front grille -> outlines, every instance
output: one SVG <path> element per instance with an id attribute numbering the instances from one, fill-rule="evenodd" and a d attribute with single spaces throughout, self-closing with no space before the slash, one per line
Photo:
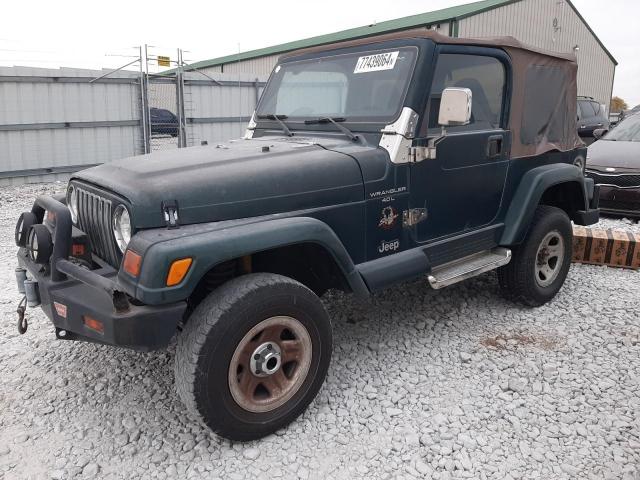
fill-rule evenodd
<path id="1" fill-rule="evenodd" d="M 593 179 L 596 184 L 613 185 L 621 187 L 640 187 L 640 174 L 606 174 L 587 169 L 586 176 Z"/>
<path id="2" fill-rule="evenodd" d="M 89 191 L 76 187 L 78 198 L 78 222 L 80 229 L 86 233 L 90 240 L 92 247 L 94 253 L 100 258 L 117 268 L 120 264 L 121 256 L 116 246 L 112 228 L 112 203 L 111 201 Z"/>

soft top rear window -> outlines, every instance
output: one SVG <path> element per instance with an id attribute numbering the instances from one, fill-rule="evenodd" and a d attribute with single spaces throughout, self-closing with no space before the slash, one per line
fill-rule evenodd
<path id="1" fill-rule="evenodd" d="M 527 68 L 525 83 L 525 95 L 522 122 L 521 139 L 523 144 L 536 144 L 544 140 L 551 142 L 557 142 L 563 139 L 566 120 L 567 109 L 565 88 L 569 83 L 564 69 L 553 66 L 532 65 Z"/>

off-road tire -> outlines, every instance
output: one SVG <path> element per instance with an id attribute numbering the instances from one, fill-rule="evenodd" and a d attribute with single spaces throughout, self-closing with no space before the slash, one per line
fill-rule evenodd
<path id="1" fill-rule="evenodd" d="M 500 287 L 503 294 L 508 299 L 528 306 L 535 307 L 543 305 L 555 297 L 564 283 L 570 267 L 572 254 L 572 226 L 569 218 L 564 211 L 555 207 L 542 205 L 537 208 L 528 232 L 523 242 L 512 250 L 512 260 L 506 265 L 498 269 L 497 273 Z M 550 232 L 558 232 L 562 238 L 564 245 L 564 254 L 557 275 L 551 284 L 547 286 L 541 286 L 536 279 L 536 265 L 538 261 L 538 250 L 542 242 Z"/>
<path id="2" fill-rule="evenodd" d="M 330 361 L 332 346 L 332 335 L 330 319 L 323 305 L 315 294 L 305 286 L 290 278 L 275 274 L 258 273 L 241 276 L 228 282 L 209 294 L 195 309 L 178 338 L 175 362 L 175 379 L 177 392 L 189 412 L 219 435 L 232 440 L 246 441 L 263 437 L 287 425 L 302 413 L 314 398 L 324 382 Z M 286 403 L 268 412 L 256 413 L 244 409 L 235 401 L 230 389 L 229 366 L 237 346 L 254 327 L 264 320 L 276 316 L 288 316 L 300 322 L 309 334 L 312 350 L 308 372 L 296 392 Z"/>

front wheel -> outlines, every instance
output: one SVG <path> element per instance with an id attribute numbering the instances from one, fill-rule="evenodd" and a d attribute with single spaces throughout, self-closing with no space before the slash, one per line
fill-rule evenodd
<path id="1" fill-rule="evenodd" d="M 175 369 L 177 391 L 188 410 L 218 434 L 230 439 L 243 441 L 263 437 L 287 425 L 302 413 L 318 392 L 325 378 L 330 361 L 332 346 L 331 324 L 325 309 L 316 295 L 303 285 L 289 278 L 278 275 L 261 273 L 239 277 L 225 284 L 210 294 L 196 307 L 178 341 Z"/>
<path id="2" fill-rule="evenodd" d="M 510 263 L 498 269 L 498 278 L 502 292 L 508 298 L 530 306 L 540 306 L 553 299 L 563 285 L 569 271 L 572 254 L 572 226 L 569 218 L 563 210 L 555 207 L 542 205 L 537 208 L 528 233 L 522 244 L 513 249 L 513 256 Z"/>

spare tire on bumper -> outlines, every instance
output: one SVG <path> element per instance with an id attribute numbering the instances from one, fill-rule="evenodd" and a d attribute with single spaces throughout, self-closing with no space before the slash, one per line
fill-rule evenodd
<path id="1" fill-rule="evenodd" d="M 190 412 L 217 433 L 232 440 L 250 440 L 265 436 L 287 425 L 303 412 L 316 395 L 325 379 L 332 351 L 332 336 L 330 319 L 319 298 L 305 286 L 287 277 L 265 273 L 242 276 L 228 282 L 209 294 L 194 310 L 178 340 L 175 365 L 175 375 L 178 394 Z"/>

